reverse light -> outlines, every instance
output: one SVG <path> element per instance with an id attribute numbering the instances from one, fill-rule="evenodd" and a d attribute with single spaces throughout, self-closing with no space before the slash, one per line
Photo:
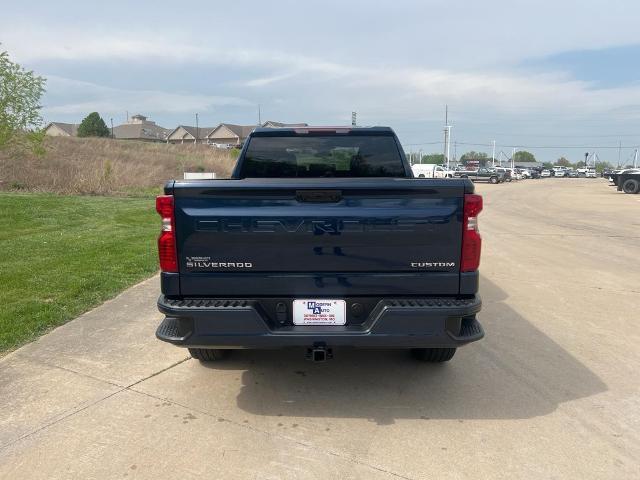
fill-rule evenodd
<path id="1" fill-rule="evenodd" d="M 156 197 L 156 209 L 162 219 L 161 233 L 158 239 L 158 247 L 160 268 L 164 272 L 178 272 L 177 252 L 176 248 L 175 231 L 174 198 L 172 195 L 162 195 Z"/>
<path id="2" fill-rule="evenodd" d="M 462 248 L 460 267 L 461 272 L 468 272 L 475 271 L 479 268 L 481 249 L 481 238 L 478 227 L 478 221 L 477 217 L 482 210 L 483 206 L 483 200 L 481 196 L 476 194 L 464 194 L 463 221 Z"/>

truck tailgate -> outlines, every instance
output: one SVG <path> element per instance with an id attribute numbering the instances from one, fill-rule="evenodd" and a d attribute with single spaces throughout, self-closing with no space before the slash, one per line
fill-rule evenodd
<path id="1" fill-rule="evenodd" d="M 460 260 L 463 198 L 468 183 L 464 180 L 430 180 L 410 179 L 324 178 L 320 179 L 259 179 L 175 182 L 169 192 L 175 196 L 175 215 L 181 295 L 357 295 L 375 295 L 381 292 L 414 295 L 427 291 L 432 294 L 459 294 L 459 264 Z"/>

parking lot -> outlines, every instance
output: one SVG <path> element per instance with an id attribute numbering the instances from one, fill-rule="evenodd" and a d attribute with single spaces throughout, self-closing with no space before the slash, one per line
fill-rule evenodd
<path id="1" fill-rule="evenodd" d="M 216 478 L 235 479 L 318 478 L 414 479 L 503 478 L 621 479 L 640 477 L 640 328 L 640 196 L 621 194 L 601 179 L 542 179 L 476 187 L 486 200 L 479 224 L 484 238 L 481 289 L 484 305 L 480 316 L 487 338 L 459 350 L 450 364 L 420 365 L 402 351 L 337 351 L 334 360 L 324 364 L 308 363 L 299 350 L 235 352 L 227 362 L 206 366 L 188 358 L 187 352 L 155 340 L 154 331 L 161 318 L 154 305 L 159 289 L 157 276 L 140 284 L 107 303 L 0 360 L 0 478 L 124 478 L 165 479 Z"/>

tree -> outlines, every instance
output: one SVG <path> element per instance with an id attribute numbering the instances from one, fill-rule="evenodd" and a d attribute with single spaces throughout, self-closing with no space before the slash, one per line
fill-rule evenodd
<path id="1" fill-rule="evenodd" d="M 7 146 L 11 142 L 19 138 L 24 133 L 38 129 L 42 122 L 40 115 L 40 99 L 44 91 L 45 79 L 34 74 L 34 72 L 25 70 L 19 65 L 11 61 L 7 52 L 1 50 L 0 55 L 0 148 Z M 26 136 L 29 141 L 40 137 L 36 134 Z"/>
<path id="2" fill-rule="evenodd" d="M 595 168 L 598 173 L 600 173 L 605 169 L 612 169 L 613 167 L 609 162 L 605 161 L 596 161 L 595 164 Z"/>
<path id="3" fill-rule="evenodd" d="M 554 165 L 550 162 L 544 162 L 543 164 L 543 168 L 547 169 L 551 169 L 553 166 Z"/>
<path id="4" fill-rule="evenodd" d="M 531 153 L 527 151 L 517 151 L 514 155 L 514 162 L 517 163 L 529 163 L 536 162 L 535 156 Z"/>
<path id="5" fill-rule="evenodd" d="M 110 131 L 104 121 L 97 112 L 92 112 L 82 120 L 77 132 L 78 137 L 106 137 L 110 136 Z"/>
<path id="6" fill-rule="evenodd" d="M 567 167 L 571 167 L 572 165 L 570 161 L 564 157 L 560 157 L 556 162 L 556 165 L 561 166 Z"/>
<path id="7" fill-rule="evenodd" d="M 445 155 L 441 153 L 432 153 L 434 154 L 423 155 L 422 159 L 422 163 L 431 164 L 444 164 L 446 161 Z"/>
<path id="8" fill-rule="evenodd" d="M 466 165 L 470 161 L 474 162 L 477 161 L 480 166 L 485 166 L 488 159 L 488 155 L 483 152 L 479 152 L 471 151 L 463 154 L 460 158 L 460 163 Z"/>

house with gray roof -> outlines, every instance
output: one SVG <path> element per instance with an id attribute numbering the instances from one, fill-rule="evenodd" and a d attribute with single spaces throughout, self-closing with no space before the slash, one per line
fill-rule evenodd
<path id="1" fill-rule="evenodd" d="M 73 137 L 77 136 L 77 131 L 80 124 L 76 124 L 57 122 L 51 122 L 45 127 L 44 131 L 45 135 L 59 137 Z"/>
<path id="2" fill-rule="evenodd" d="M 166 139 L 167 143 L 180 144 L 184 144 L 205 143 L 207 135 L 218 127 L 199 127 L 180 125 L 169 133 Z M 197 136 L 197 142 L 195 141 Z"/>
<path id="3" fill-rule="evenodd" d="M 222 123 L 205 135 L 205 140 L 207 144 L 215 146 L 222 146 L 226 147 L 231 146 L 240 147 L 244 142 L 248 136 L 256 127 L 256 125 L 239 125 L 226 123 Z"/>
<path id="4" fill-rule="evenodd" d="M 148 120 L 145 116 L 138 114 L 132 116 L 125 124 L 119 125 L 113 128 L 113 135 L 116 139 L 148 141 L 153 142 L 165 142 L 171 130 L 165 128 L 158 125 L 153 121 Z"/>

